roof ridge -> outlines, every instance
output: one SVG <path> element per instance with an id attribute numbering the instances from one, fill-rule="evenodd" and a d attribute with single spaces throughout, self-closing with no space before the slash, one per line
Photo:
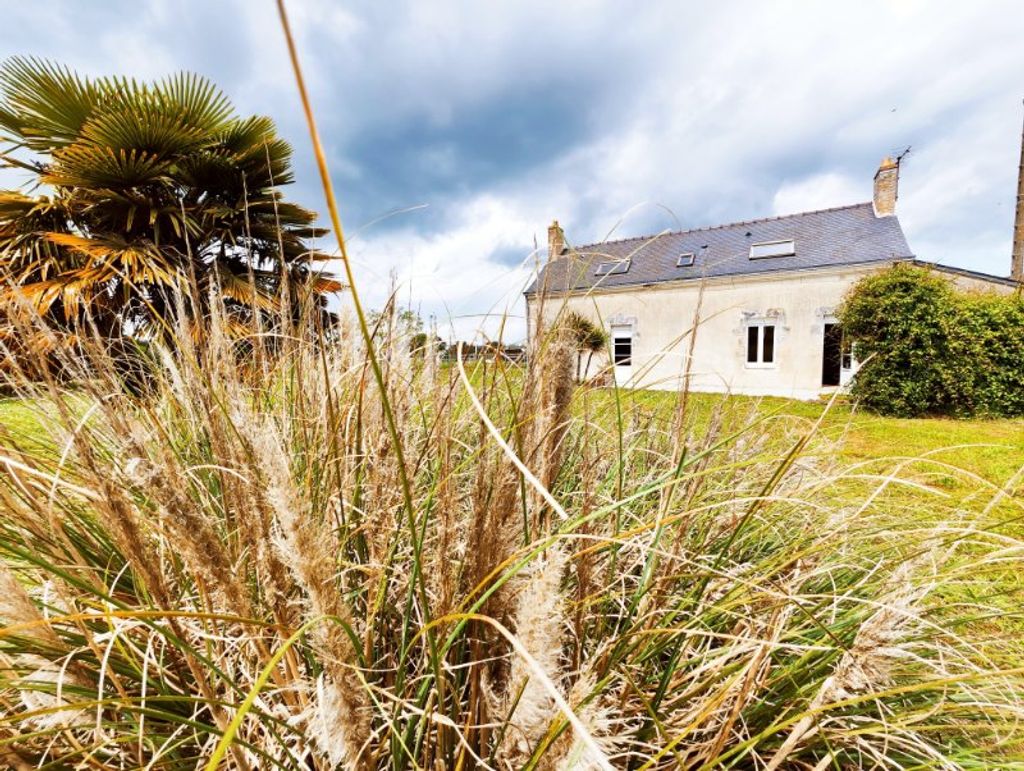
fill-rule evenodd
<path id="1" fill-rule="evenodd" d="M 612 239 L 571 247 L 569 251 L 577 251 L 588 248 L 633 241 L 641 241 L 654 239 L 666 236 L 684 235 L 692 233 L 699 233 L 745 225 L 750 225 L 776 221 L 808 215 L 832 212 L 872 205 L 871 201 L 806 211 L 791 214 L 745 220 L 722 224 L 674 231 L 666 231 L 648 235 L 636 236 L 617 239 Z"/>

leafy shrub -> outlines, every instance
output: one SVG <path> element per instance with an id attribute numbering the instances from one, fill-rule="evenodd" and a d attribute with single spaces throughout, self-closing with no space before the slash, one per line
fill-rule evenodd
<path id="1" fill-rule="evenodd" d="M 972 333 L 976 402 L 979 406 L 979 412 L 995 415 L 1014 416 L 1024 415 L 1024 299 L 1019 295 L 1005 297 L 987 295 L 968 295 L 961 298 L 960 316 L 964 321 L 964 330 Z"/>
<path id="2" fill-rule="evenodd" d="M 948 280 L 920 266 L 899 264 L 886 271 L 862 279 L 849 293 L 839 313 L 844 332 L 852 339 L 863 364 L 854 381 L 852 393 L 868 407 L 883 414 L 902 417 L 941 415 L 964 417 L 973 415 L 1012 416 L 1024 414 L 1024 304 L 1020 296 L 959 292 Z"/>

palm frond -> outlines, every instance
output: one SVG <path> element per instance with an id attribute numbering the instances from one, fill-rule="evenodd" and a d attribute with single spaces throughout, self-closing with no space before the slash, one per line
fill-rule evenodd
<path id="1" fill-rule="evenodd" d="M 133 187 L 158 181 L 164 177 L 171 167 L 170 161 L 141 149 L 117 149 L 82 143 L 68 146 L 54 154 L 54 164 L 39 178 L 43 183 L 63 187 Z"/>
<path id="2" fill-rule="evenodd" d="M 94 83 L 77 75 L 66 66 L 37 58 L 11 57 L 0 68 L 0 89 L 6 106 L 0 113 L 0 124 L 10 138 L 36 151 L 49 152 L 72 143 L 76 140 L 82 127 L 94 110 L 101 94 L 101 89 Z"/>
<path id="3" fill-rule="evenodd" d="M 88 120 L 81 129 L 81 141 L 98 147 L 129 151 L 135 150 L 162 157 L 172 157 L 186 155 L 206 145 L 211 141 L 208 127 L 191 123 L 188 116 L 176 105 L 167 106 L 158 102 L 127 104 L 120 109 L 108 109 Z"/>
<path id="4" fill-rule="evenodd" d="M 35 182 L 55 189 L 52 198 L 0 193 L 0 281 L 23 289 L 21 297 L 56 324 L 72 327 L 88 309 L 100 305 L 136 330 L 164 324 L 179 310 L 163 292 L 183 286 L 183 276 L 195 277 L 205 295 L 191 300 L 194 314 L 205 317 L 210 288 L 245 312 L 266 313 L 280 302 L 279 281 L 283 271 L 310 263 L 312 252 L 306 242 L 327 232 L 313 226 L 317 214 L 283 199 L 278 187 L 292 182 L 290 146 L 277 135 L 272 121 L 265 116 L 237 117 L 225 95 L 209 80 L 186 71 L 152 84 L 127 77 L 81 78 L 65 67 L 37 59 L 14 58 L 0 67 L 0 137 L 14 144 L 18 162 L 35 175 Z M 323 280 L 308 287 L 337 292 L 337 282 Z M 39 158 L 21 159 L 29 150 L 39 154 Z"/>
<path id="5" fill-rule="evenodd" d="M 184 121 L 190 125 L 207 127 L 208 130 L 215 130 L 230 118 L 234 108 L 229 100 L 210 80 L 191 72 L 181 72 L 161 80 L 156 89 L 160 101 L 179 110 Z"/>
<path id="6" fill-rule="evenodd" d="M 242 304 L 269 311 L 277 308 L 280 302 L 272 290 L 278 278 L 276 274 L 263 271 L 253 271 L 253 281 L 246 275 L 240 275 L 222 267 L 218 267 L 210 277 L 210 281 L 214 281 L 221 294 L 226 298 Z"/>

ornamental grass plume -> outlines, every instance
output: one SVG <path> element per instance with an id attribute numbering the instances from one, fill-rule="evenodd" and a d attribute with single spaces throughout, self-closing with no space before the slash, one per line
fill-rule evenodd
<path id="1" fill-rule="evenodd" d="M 1010 484 L 924 457 L 842 467 L 826 416 L 812 422 L 760 402 L 686 394 L 686 398 L 573 384 L 573 350 L 559 342 L 560 301 L 548 297 L 525 365 L 497 357 L 451 367 L 410 358 L 407 345 L 374 336 L 352 280 L 337 326 L 324 326 L 320 306 L 261 308 L 260 324 L 241 329 L 213 295 L 176 294 L 175 324 L 151 337 L 111 342 L 82 321 L 74 345 L 0 368 L 9 401 L 32 425 L 0 429 L 0 759 L 14 768 L 442 769 L 977 768 L 1024 765 L 1024 682 L 1019 614 L 1024 588 L 1013 568 L 1021 553 L 1024 502 Z M 0 313 L 39 334 L 43 319 Z M 341 224 L 329 189 L 334 230 Z"/>
<path id="2" fill-rule="evenodd" d="M 546 387 L 535 369 L 500 360 L 479 362 L 461 379 L 448 367 L 418 367 L 396 352 L 382 390 L 369 375 L 364 349 L 345 337 L 323 337 L 311 322 L 265 352 L 264 367 L 239 366 L 237 342 L 215 331 L 180 346 L 154 339 L 136 360 L 146 389 L 128 389 L 106 346 L 87 344 L 60 366 L 81 374 L 72 390 L 52 380 L 8 379 L 20 406 L 36 416 L 32 432 L 0 435 L 0 560 L 3 566 L 0 694 L 11 764 L 79 765 L 87 754 L 109 767 L 352 768 L 668 768 L 731 764 L 751 768 L 931 764 L 963 767 L 995 757 L 1008 764 L 1022 759 L 1016 726 L 1024 714 L 1012 602 L 1023 597 L 1002 568 L 1021 540 L 1006 524 L 1022 510 L 1019 497 L 974 475 L 961 474 L 959 493 L 897 498 L 896 475 L 916 473 L 906 459 L 875 476 L 836 466 L 833 440 L 802 419 L 760 420 L 756 410 L 691 396 L 686 435 L 680 440 L 673 402 L 611 389 Z M 391 399 L 405 450 L 414 517 L 409 520 L 381 399 Z M 955 598 L 982 595 L 997 580 L 1003 594 L 968 605 Z"/>
<path id="3" fill-rule="evenodd" d="M 283 562 L 289 569 L 297 585 L 304 590 L 303 621 L 322 619 L 330 623 L 319 623 L 310 631 L 314 646 L 322 662 L 323 672 L 317 681 L 316 728 L 314 735 L 324 753 L 334 764 L 357 768 L 365 766 L 361 758 L 370 739 L 370 704 L 355 668 L 357 653 L 353 640 L 356 630 L 352 613 L 337 585 L 337 546 L 331 530 L 308 504 L 298 496 L 283 448 L 271 426 L 264 425 L 253 440 L 253 452 L 265 472 L 266 498 L 275 515 L 275 545 Z"/>
<path id="4" fill-rule="evenodd" d="M 514 630 L 520 642 L 536 663 L 540 665 L 551 680 L 557 683 L 562 680 L 562 639 L 567 627 L 561 585 L 566 559 L 561 549 L 556 546 L 548 550 L 544 557 L 533 564 L 524 579 L 514 619 Z M 502 740 L 497 756 L 504 768 L 521 768 L 557 714 L 557 707 L 545 685 L 538 681 L 524 661 L 516 657 L 511 664 L 502 705 L 499 712 L 505 714 Z"/>
<path id="5" fill-rule="evenodd" d="M 0 617 L 5 627 L 20 636 L 37 640 L 41 644 L 59 647 L 59 639 L 25 589 L 8 566 L 4 563 L 0 563 Z"/>
<path id="6" fill-rule="evenodd" d="M 568 695 L 569 702 L 576 710 L 589 735 L 596 741 L 600 754 L 594 752 L 591 746 L 584 742 L 576 730 L 568 728 L 564 719 L 557 719 L 549 728 L 549 737 L 552 730 L 560 733 L 545 751 L 537 765 L 543 771 L 583 771 L 600 767 L 601 758 L 615 759 L 619 746 L 617 738 L 620 734 L 629 730 L 629 726 L 617 725 L 613 717 L 615 713 L 615 694 L 600 689 L 592 673 L 584 672 L 577 677 Z"/>
<path id="7" fill-rule="evenodd" d="M 914 583 L 918 578 L 912 574 L 919 559 L 902 563 L 887 580 L 886 590 L 877 602 L 878 607 L 859 627 L 851 646 L 843 652 L 833 671 L 825 680 L 808 706 L 809 714 L 793 726 L 786 740 L 766 765 L 766 771 L 773 771 L 781 766 L 796 745 L 814 729 L 816 714 L 825 705 L 853 697 L 857 694 L 883 689 L 893 684 L 892 671 L 897 662 L 912 656 L 912 634 L 921 622 L 914 608 L 933 586 L 926 583 Z"/>

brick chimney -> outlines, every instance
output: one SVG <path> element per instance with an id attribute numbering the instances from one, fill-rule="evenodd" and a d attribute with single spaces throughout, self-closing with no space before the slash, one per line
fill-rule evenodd
<path id="1" fill-rule="evenodd" d="M 873 199 L 875 215 L 879 217 L 894 215 L 897 197 L 899 170 L 899 163 L 888 156 L 881 162 L 874 178 L 874 190 Z"/>
<path id="2" fill-rule="evenodd" d="M 1024 284 L 1024 132 L 1022 132 L 1021 160 L 1019 168 L 1013 244 L 1011 267 L 1011 278 Z"/>
<path id="3" fill-rule="evenodd" d="M 557 220 L 554 219 L 548 230 L 549 263 L 561 257 L 566 245 L 564 232 Z"/>

